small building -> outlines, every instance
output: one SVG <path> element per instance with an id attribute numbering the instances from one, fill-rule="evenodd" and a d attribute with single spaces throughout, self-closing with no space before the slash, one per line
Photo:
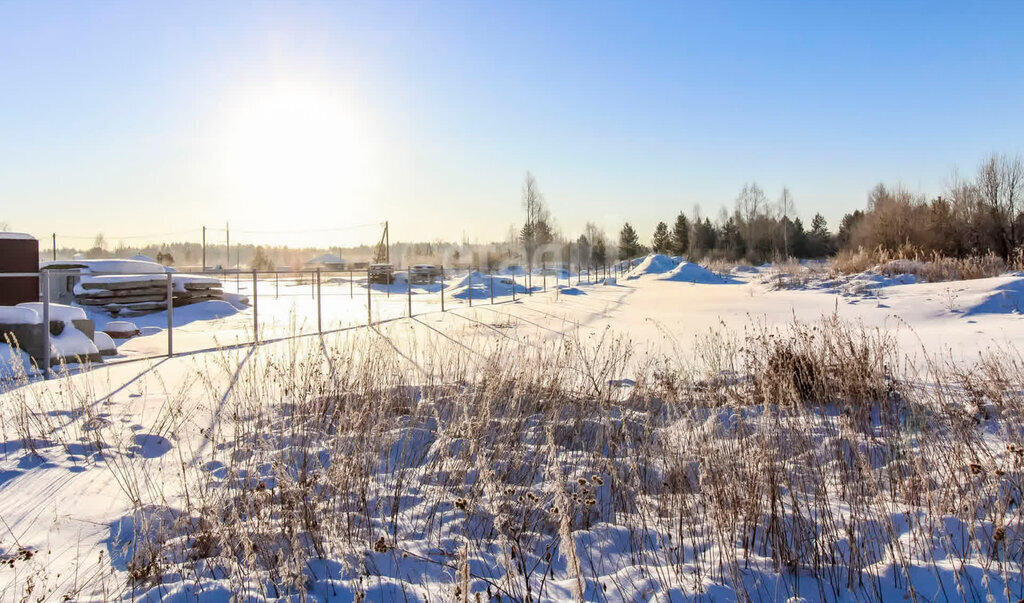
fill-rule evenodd
<path id="1" fill-rule="evenodd" d="M 304 263 L 308 269 L 321 268 L 325 270 L 342 271 L 349 270 L 346 261 L 337 255 L 330 253 L 326 253 L 309 260 Z"/>
<path id="2" fill-rule="evenodd" d="M 20 303 L 40 301 L 40 287 L 38 275 L 39 265 L 39 242 L 33 236 L 22 233 L 0 232 L 0 306 L 14 306 Z M 2 276 L 3 273 L 18 273 L 28 276 Z"/>

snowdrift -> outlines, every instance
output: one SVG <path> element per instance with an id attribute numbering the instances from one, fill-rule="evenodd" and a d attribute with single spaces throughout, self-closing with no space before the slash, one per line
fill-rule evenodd
<path id="1" fill-rule="evenodd" d="M 634 279 L 649 275 L 665 274 L 674 269 L 676 265 L 672 258 L 662 254 L 650 254 L 643 259 L 625 275 L 625 279 Z"/>
<path id="2" fill-rule="evenodd" d="M 675 267 L 659 280 L 693 283 L 698 284 L 734 284 L 740 282 L 732 277 L 719 275 L 699 265 L 684 261 Z"/>
<path id="3" fill-rule="evenodd" d="M 450 287 L 452 297 L 456 299 L 489 299 L 492 295 L 491 287 L 493 282 L 493 297 L 511 296 L 514 290 L 516 294 L 527 294 L 527 288 L 519 282 L 505 276 L 492 275 L 483 275 L 475 270 Z"/>
<path id="4" fill-rule="evenodd" d="M 978 303 L 966 308 L 964 314 L 970 316 L 988 314 L 1021 314 L 1024 309 L 1024 277 L 1017 277 L 1008 282 L 997 286 Z"/>

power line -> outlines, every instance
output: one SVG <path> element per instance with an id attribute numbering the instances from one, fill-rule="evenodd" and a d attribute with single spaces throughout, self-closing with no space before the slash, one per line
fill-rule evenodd
<path id="1" fill-rule="evenodd" d="M 360 228 L 365 228 L 373 226 L 380 227 L 384 226 L 386 222 L 375 222 L 353 225 L 327 228 L 313 229 L 288 230 L 274 231 L 259 231 L 236 229 L 230 229 L 234 232 L 245 234 L 299 234 L 328 232 L 338 232 L 348 230 L 352 230 Z M 223 231 L 226 229 L 212 228 L 207 229 L 210 230 Z"/>
<path id="2" fill-rule="evenodd" d="M 61 239 L 84 240 L 95 240 L 99 235 L 105 240 L 127 240 L 150 239 L 201 233 L 201 227 L 192 229 L 161 233 L 129 235 L 109 235 L 101 232 L 95 235 L 70 235 L 57 233 L 56 236 Z M 234 233 L 256 235 L 278 235 L 335 232 L 371 227 L 383 227 L 385 222 L 376 222 L 326 228 L 267 231 L 256 230 L 230 229 Z M 206 227 L 207 232 L 226 232 L 226 228 L 212 227 Z"/>
<path id="3" fill-rule="evenodd" d="M 157 238 L 202 232 L 200 228 L 172 232 L 153 234 L 117 236 L 113 235 L 107 235 L 103 233 L 98 233 L 97 235 L 87 236 L 76 235 L 56 234 L 57 237 L 63 239 L 88 240 L 95 240 L 99 235 L 105 240 L 144 239 L 151 238 Z"/>

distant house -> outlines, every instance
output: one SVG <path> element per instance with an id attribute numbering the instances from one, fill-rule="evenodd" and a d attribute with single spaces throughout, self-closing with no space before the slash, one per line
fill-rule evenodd
<path id="1" fill-rule="evenodd" d="M 306 267 L 309 269 L 321 268 L 327 270 L 334 270 L 343 271 L 348 269 L 346 261 L 342 258 L 334 254 L 327 253 L 311 259 L 305 262 Z"/>

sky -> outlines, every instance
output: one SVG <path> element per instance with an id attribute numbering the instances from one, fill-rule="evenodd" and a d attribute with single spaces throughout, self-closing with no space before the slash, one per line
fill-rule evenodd
<path id="1" fill-rule="evenodd" d="M 0 0 L 0 220 L 13 230 L 84 246 L 100 231 L 108 241 L 199 240 L 202 225 L 217 239 L 229 222 L 233 240 L 255 243 L 345 245 L 376 240 L 386 219 L 393 241 L 501 241 L 521 219 L 520 188 L 526 171 L 533 172 L 560 231 L 575 237 L 589 220 L 613 233 L 628 219 L 646 240 L 659 220 L 670 222 L 681 211 L 715 217 L 723 205 L 731 209 L 743 184 L 756 181 L 773 201 L 787 185 L 805 222 L 820 211 L 835 229 L 842 214 L 864 207 L 867 191 L 880 181 L 936 196 L 957 172 L 969 178 L 988 154 L 1024 152 L 1024 2 L 569 2 L 112 2 L 30 2 Z"/>

